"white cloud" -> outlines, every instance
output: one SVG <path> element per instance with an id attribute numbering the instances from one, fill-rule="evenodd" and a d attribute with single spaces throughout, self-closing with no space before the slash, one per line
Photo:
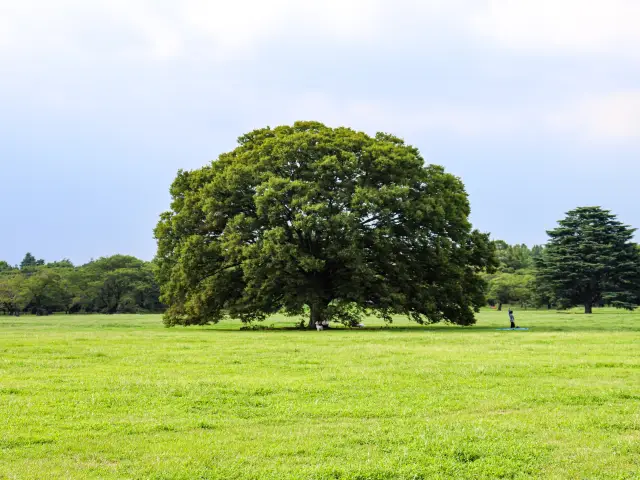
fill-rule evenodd
<path id="1" fill-rule="evenodd" d="M 551 129 L 561 133 L 567 133 L 575 135 L 581 140 L 588 143 L 615 143 L 640 142 L 640 90 L 588 97 L 570 106 L 551 114 L 547 118 L 547 124 Z"/>
<path id="2" fill-rule="evenodd" d="M 118 97 L 127 105 L 135 100 L 137 107 L 164 103 L 172 93 L 197 103 L 208 97 L 212 104 L 237 104 L 248 98 L 244 118 L 282 123 L 311 117 L 333 125 L 346 124 L 369 131 L 382 129 L 408 135 L 429 131 L 450 133 L 465 137 L 497 136 L 529 131 L 574 133 L 582 138 L 626 142 L 640 135 L 639 93 L 595 94 L 558 111 L 541 104 L 556 104 L 561 93 L 548 89 L 537 106 L 526 94 L 509 106 L 500 95 L 485 98 L 472 79 L 451 97 L 467 100 L 438 101 L 438 92 L 430 86 L 438 81 L 438 71 L 430 71 L 425 91 L 416 90 L 413 104 L 397 91 L 402 83 L 391 80 L 387 89 L 375 88 L 375 93 L 345 100 L 339 88 L 328 86 L 326 91 L 310 92 L 308 85 L 263 88 L 261 78 L 242 78 L 237 71 L 201 67 L 204 63 L 219 60 L 256 65 L 269 62 L 269 55 L 288 55 L 288 46 L 300 56 L 311 43 L 310 51 L 344 49 L 358 55 L 357 47 L 366 46 L 370 54 L 380 45 L 393 46 L 383 52 L 409 50 L 417 63 L 392 74 L 411 75 L 421 67 L 424 76 L 431 54 L 448 55 L 452 45 L 467 45 L 474 56 L 474 47 L 490 45 L 499 50 L 487 53 L 490 68 L 513 69 L 508 59 L 500 58 L 501 48 L 536 53 L 640 55 L 640 0 L 234 0 L 183 0 L 179 2 L 152 0 L 0 0 L 0 68 L 10 69 L 16 86 L 26 85 L 29 99 L 50 98 L 63 109 L 75 105 L 94 105 Z M 78 75 L 74 67 L 92 72 L 92 61 L 106 65 L 105 72 L 115 71 L 122 79 L 131 69 L 120 58 L 141 63 L 177 59 L 186 61 L 174 70 L 148 70 L 138 77 L 138 91 L 124 80 L 110 96 L 92 94 L 94 83 L 109 91 L 107 79 Z M 208 87 L 191 96 L 170 84 L 190 86 L 195 75 L 205 76 Z M 354 57 L 354 64 L 374 71 L 376 59 Z M 167 86 L 152 85 L 157 73 L 166 74 Z M 591 88 L 588 79 L 572 78 L 585 92 Z M 266 46 L 277 39 L 284 52 Z M 25 82 L 22 77 L 47 79 L 40 82 Z M 290 69 L 297 68 L 294 56 L 286 63 Z M 465 62 L 453 56 L 450 63 Z M 568 97 L 580 95 L 578 87 Z M 379 67 L 385 68 L 385 58 L 380 59 Z M 507 85 L 511 92 L 519 86 Z M 392 99 L 404 97 L 399 103 Z"/>
<path id="3" fill-rule="evenodd" d="M 433 35 L 458 35 L 455 25 L 464 26 L 464 19 L 473 12 L 474 0 L 237 0 L 183 0 L 179 2 L 161 2 L 156 0 L 0 0 L 0 53 L 19 55 L 41 53 L 60 55 L 92 51 L 97 43 L 118 45 L 117 53 L 135 57 L 168 58 L 195 54 L 202 59 L 227 59 L 258 50 L 271 40 L 282 39 L 298 49 L 310 40 L 329 45 L 353 46 L 367 42 L 392 43 L 399 47 L 434 42 Z M 101 54 L 112 53 L 102 49 Z M 4 22 L 12 28 L 3 27 Z M 456 33 L 448 32 L 451 27 Z"/>
<path id="4" fill-rule="evenodd" d="M 295 44 L 300 44 L 310 37 L 319 37 L 329 41 L 361 41 L 372 37 L 383 18 L 382 13 L 382 2 L 378 0 L 311 0 L 302 2 L 297 0 L 237 0 L 233 2 L 223 1 L 189 0 L 183 3 L 182 17 L 183 25 L 211 45 L 218 56 L 225 57 L 239 53 L 253 50 L 263 42 L 279 38 L 286 38 Z"/>
<path id="5" fill-rule="evenodd" d="M 293 42 L 301 42 L 314 36 L 328 41 L 364 41 L 376 35 L 385 19 L 384 12 L 391 4 L 381 0 L 311 0 L 303 2 L 296 0 L 236 0 L 232 2 L 219 0 L 184 0 L 180 2 L 161 3 L 154 0 L 95 0 L 88 2 L 77 0 L 59 0 L 55 2 L 47 0 L 0 0 L 0 47 L 7 53 L 21 54 L 42 51 L 68 54 L 79 49 L 92 49 L 93 43 L 86 41 L 92 29 L 104 34 L 106 42 L 118 42 L 117 36 L 136 38 L 144 43 L 146 55 L 165 58 L 186 54 L 195 43 L 214 58 L 224 58 L 260 47 L 263 42 L 277 38 L 286 38 Z M 129 49 L 136 49 L 135 41 L 130 43 Z"/>
<path id="6" fill-rule="evenodd" d="M 161 2 L 156 0 L 0 0 L 0 51 L 20 53 L 91 50 L 96 42 L 122 44 L 128 54 L 167 58 L 190 54 L 198 45 L 197 54 L 216 59 L 225 59 L 258 49 L 270 40 L 283 39 L 298 47 L 313 38 L 330 43 L 386 42 L 395 44 L 399 48 L 441 47 L 450 43 L 465 42 L 473 46 L 479 39 L 501 48 L 550 53 L 569 52 L 637 54 L 640 49 L 640 2 L 636 0 L 440 0 L 185 0 L 178 2 Z"/>
<path id="7" fill-rule="evenodd" d="M 486 9 L 471 19 L 471 28 L 478 34 L 492 40 L 499 46 L 510 49 L 550 53 L 568 52 L 575 53 L 620 53 L 637 55 L 640 44 L 640 2 L 636 0 L 490 0 Z"/>
<path id="8" fill-rule="evenodd" d="M 150 0 L 127 1 L 123 0 L 95 0 L 91 2 L 80 0 L 58 0 L 54 1 L 40 0 L 0 0 L 0 17 L 6 21 L 9 28 L 5 30 L 4 46 L 0 45 L 0 53 L 18 58 L 25 56 L 36 57 L 51 57 L 68 60 L 76 58 L 79 53 L 101 56 L 115 52 L 130 57 L 143 55 L 161 57 L 172 56 L 182 50 L 182 32 L 172 18 L 172 11 L 160 8 Z"/>

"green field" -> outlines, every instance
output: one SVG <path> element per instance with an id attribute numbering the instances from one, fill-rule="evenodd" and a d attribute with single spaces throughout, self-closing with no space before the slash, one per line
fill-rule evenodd
<path id="1" fill-rule="evenodd" d="M 239 331 L 236 322 L 206 327 L 164 329 L 158 316 L 106 316 L 0 317 L 0 478 L 286 479 L 507 478 L 640 478 L 640 314 L 605 310 L 590 316 L 551 312 L 517 311 L 517 323 L 531 327 L 529 332 L 495 331 L 508 324 L 505 312 L 484 311 L 476 327 L 418 327 L 402 321 L 389 329 L 374 328 L 357 331 Z M 284 323 L 276 319 L 264 325 Z"/>

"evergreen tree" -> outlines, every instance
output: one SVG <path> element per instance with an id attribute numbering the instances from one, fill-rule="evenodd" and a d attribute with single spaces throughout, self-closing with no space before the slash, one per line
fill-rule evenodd
<path id="1" fill-rule="evenodd" d="M 24 270 L 28 268 L 34 267 L 37 265 L 37 261 L 35 257 L 29 252 L 27 252 L 20 265 L 20 269 Z"/>
<path id="2" fill-rule="evenodd" d="M 637 307 L 637 286 L 640 279 L 640 256 L 636 247 L 631 241 L 635 230 L 619 222 L 612 213 L 599 207 L 581 207 L 567 213 L 566 218 L 560 221 L 557 228 L 547 232 L 550 238 L 543 254 L 537 261 L 538 273 L 538 282 L 551 294 L 560 308 L 569 308 L 580 305 L 584 306 L 586 314 L 592 313 L 592 306 L 603 302 L 618 308 L 633 309 Z"/>

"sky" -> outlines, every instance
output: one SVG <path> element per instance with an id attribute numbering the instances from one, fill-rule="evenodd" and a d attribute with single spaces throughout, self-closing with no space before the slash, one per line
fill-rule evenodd
<path id="1" fill-rule="evenodd" d="M 370 133 L 389 131 L 419 148 L 427 163 L 439 164 L 462 179 L 469 194 L 474 226 L 510 243 L 544 244 L 547 233 L 568 209 L 597 204 L 615 212 L 623 222 L 640 228 L 640 28 L 640 2 L 634 0 L 224 0 L 0 0 L 0 259 L 16 265 L 27 251 L 48 261 L 68 258 L 77 263 L 120 252 L 149 260 L 156 254 L 152 230 L 170 201 L 168 189 L 178 170 L 199 168 L 235 146 L 239 135 L 256 128 L 293 123 L 297 120 L 317 120 L 332 126 L 347 126 Z"/>

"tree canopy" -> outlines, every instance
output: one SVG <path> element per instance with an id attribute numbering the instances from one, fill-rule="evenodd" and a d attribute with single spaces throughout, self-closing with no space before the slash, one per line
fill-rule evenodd
<path id="1" fill-rule="evenodd" d="M 499 264 L 497 273 L 483 275 L 488 284 L 487 295 L 487 302 L 492 306 L 496 305 L 500 311 L 503 304 L 518 304 L 522 307 L 537 307 L 543 305 L 551 306 L 549 301 L 542 293 L 536 282 L 535 273 L 535 260 L 541 256 L 544 248 L 535 244 L 531 249 L 523 244 L 510 245 L 501 240 L 495 240 L 496 252 Z"/>
<path id="2" fill-rule="evenodd" d="M 558 227 L 548 232 L 550 238 L 543 255 L 537 261 L 539 284 L 548 291 L 560 308 L 568 308 L 580 305 L 584 306 L 586 313 L 591 313 L 593 305 L 602 302 L 619 308 L 632 309 L 636 308 L 640 281 L 640 257 L 637 247 L 632 241 L 635 230 L 619 222 L 611 212 L 598 207 L 581 207 L 567 213 L 566 218 L 560 221 Z"/>
<path id="3" fill-rule="evenodd" d="M 404 314 L 420 323 L 446 321 L 467 326 L 475 322 L 474 311 L 485 303 L 484 286 L 480 273 L 495 268 L 494 247 L 488 236 L 472 229 L 469 219 L 469 204 L 462 182 L 436 165 L 425 165 L 418 151 L 392 135 L 379 133 L 374 137 L 346 128 L 332 129 L 316 122 L 298 122 L 291 126 L 255 130 L 239 138 L 239 147 L 197 171 L 180 171 L 171 188 L 172 209 L 162 215 L 154 233 L 158 242 L 157 273 L 163 300 L 168 306 L 164 320 L 167 325 L 215 323 L 226 315 L 249 322 L 279 311 L 297 316 L 308 310 L 311 329 L 317 322 L 332 321 L 355 324 L 364 312 L 375 313 L 390 321 L 393 314 Z"/>
<path id="4" fill-rule="evenodd" d="M 501 310 L 502 304 L 519 304 L 523 306 L 535 305 L 535 293 L 534 282 L 535 278 L 532 272 L 526 271 L 527 272 L 507 273 L 499 273 L 490 277 L 489 281 L 488 298 L 498 305 L 498 309 Z"/>

